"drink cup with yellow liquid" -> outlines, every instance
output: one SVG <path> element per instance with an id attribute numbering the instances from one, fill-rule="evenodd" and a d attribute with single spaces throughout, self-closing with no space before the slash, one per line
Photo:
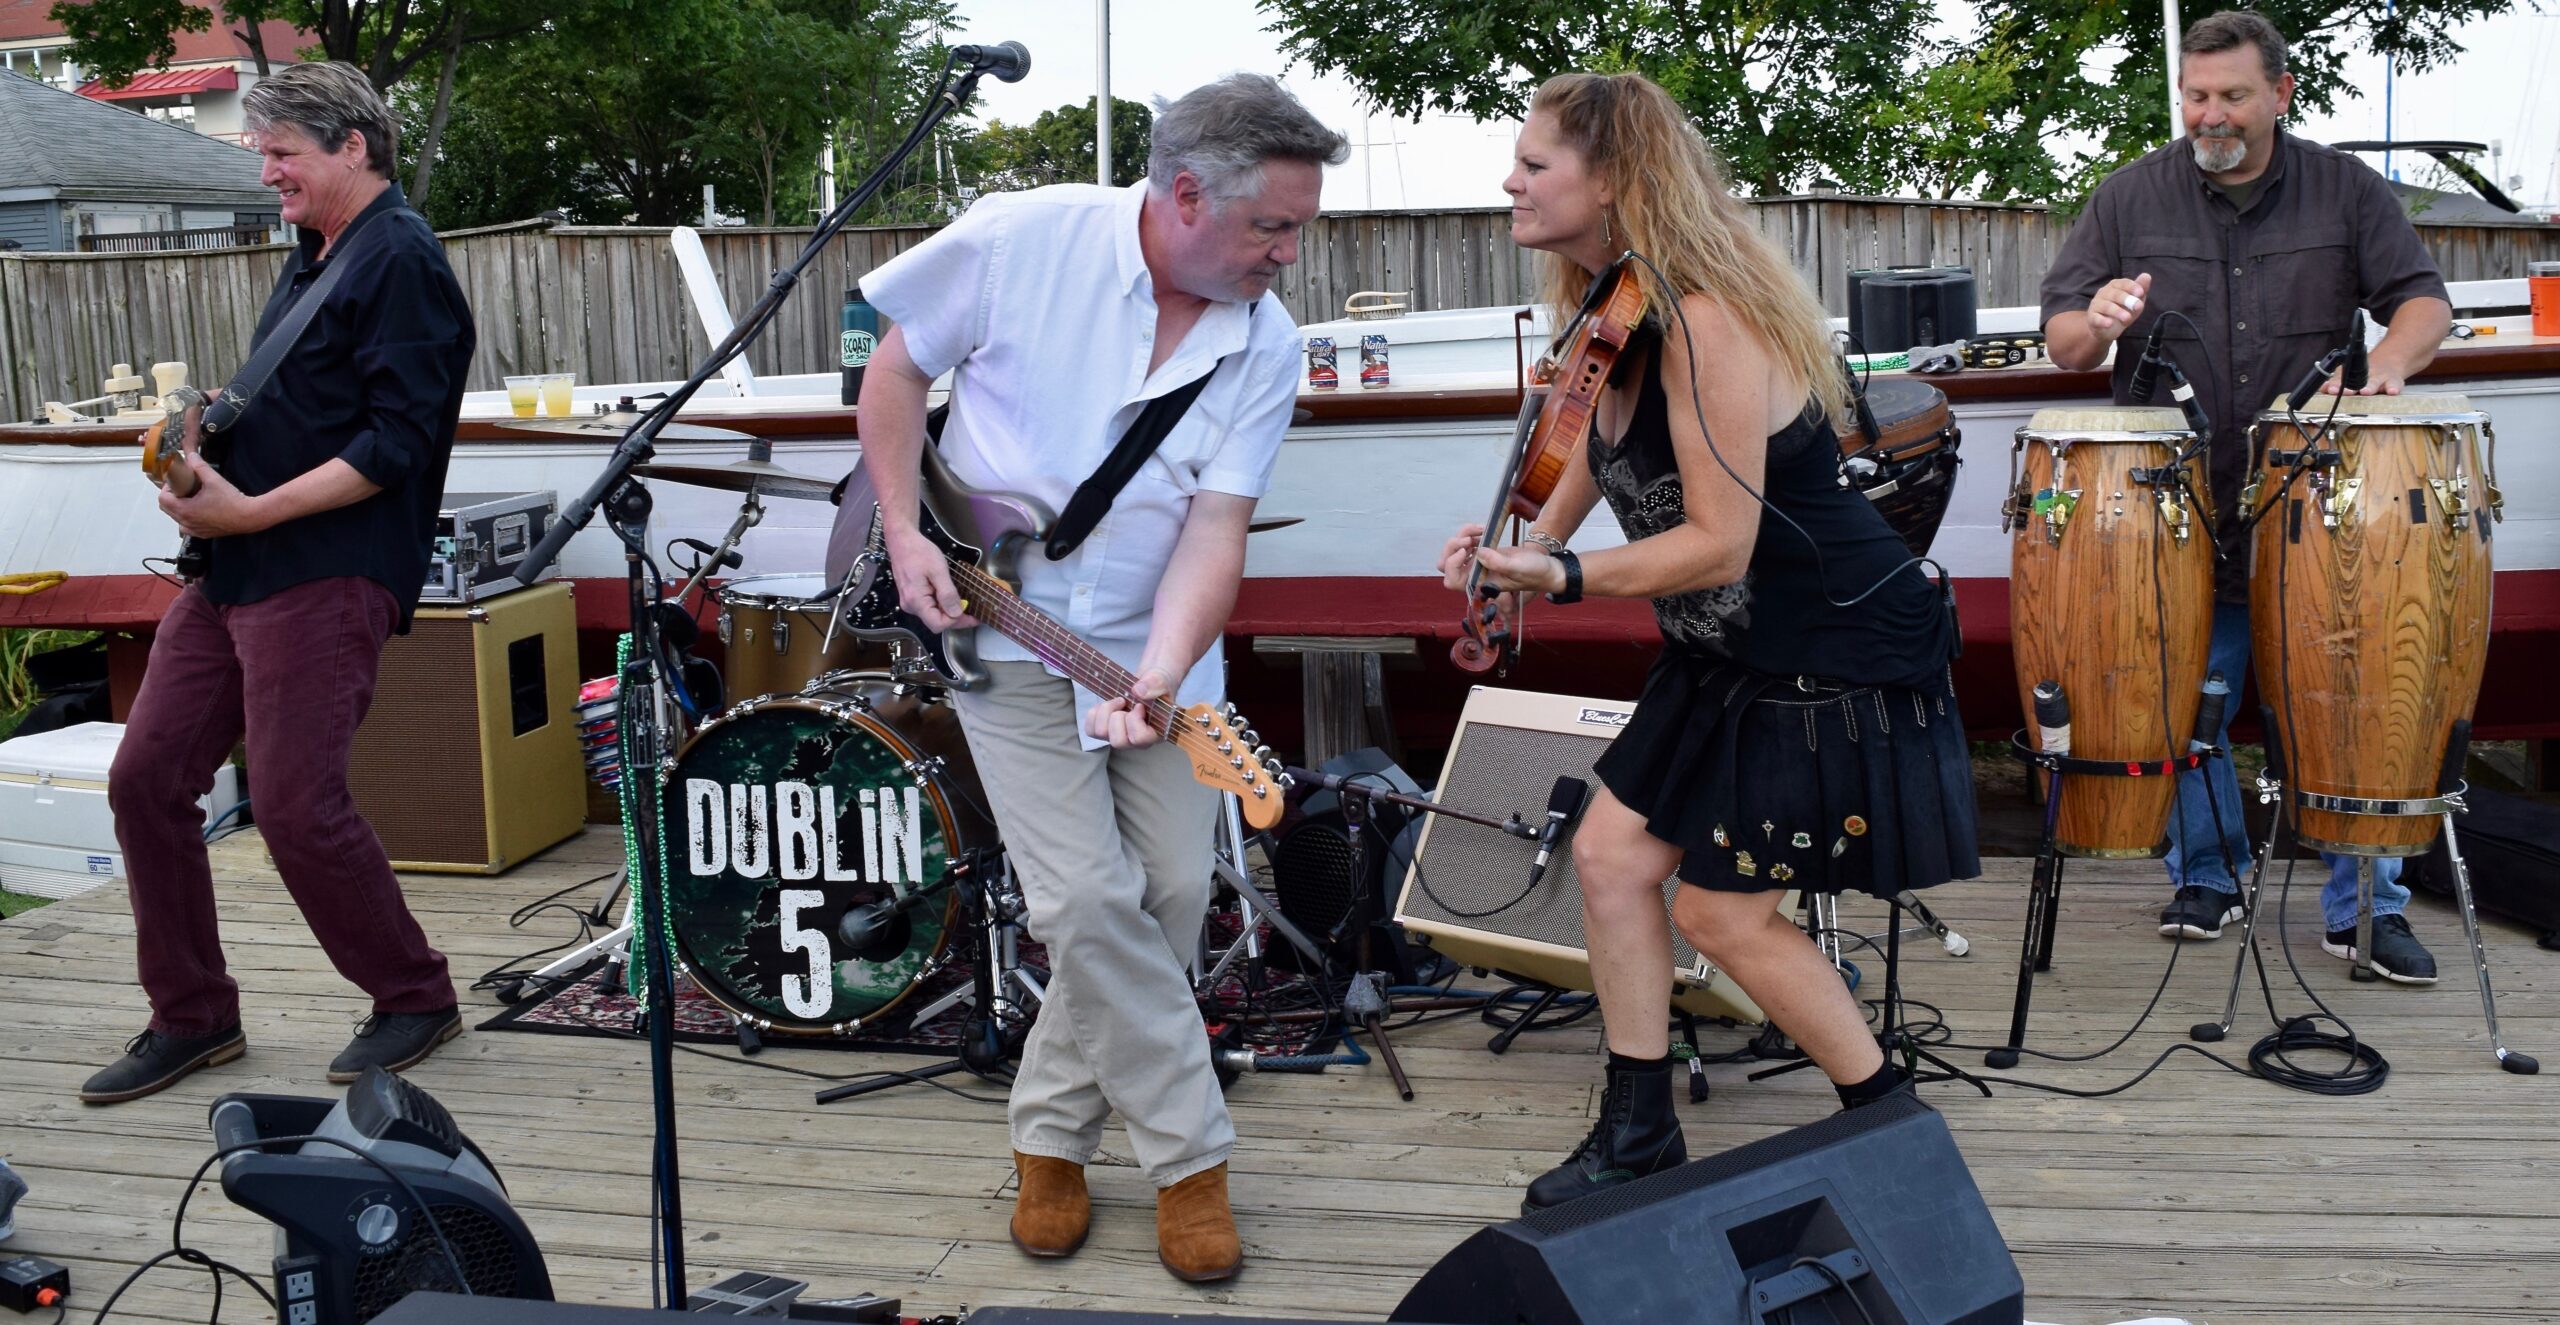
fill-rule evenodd
<path id="1" fill-rule="evenodd" d="M 547 415 L 554 417 L 567 417 L 572 413 L 574 374 L 569 373 L 546 374 L 540 379 L 544 410 Z"/>
<path id="2" fill-rule="evenodd" d="M 504 377 L 511 413 L 518 418 L 535 417 L 543 378 L 537 375 L 522 375 Z"/>

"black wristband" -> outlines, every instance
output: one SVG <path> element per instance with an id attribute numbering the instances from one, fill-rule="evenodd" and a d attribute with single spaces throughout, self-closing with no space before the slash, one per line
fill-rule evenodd
<path id="1" fill-rule="evenodd" d="M 1582 572 L 1577 554 L 1569 550 L 1556 550 L 1548 554 L 1564 569 L 1565 583 L 1562 590 L 1544 595 L 1549 602 L 1558 605 L 1568 605 L 1580 601 L 1582 597 Z"/>

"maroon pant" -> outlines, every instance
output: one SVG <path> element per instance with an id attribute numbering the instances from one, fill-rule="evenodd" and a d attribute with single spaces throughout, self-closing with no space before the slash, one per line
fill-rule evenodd
<path id="1" fill-rule="evenodd" d="M 153 1008 L 152 1028 L 176 1037 L 202 1036 L 239 1021 L 238 985 L 226 973 L 199 804 L 220 766 L 245 734 L 251 807 L 280 876 L 339 973 L 371 995 L 377 1013 L 437 1011 L 457 1003 L 445 962 L 410 914 L 380 841 L 354 805 L 347 778 L 353 736 L 371 702 L 382 648 L 397 617 L 393 595 L 368 579 L 345 577 L 308 582 L 246 606 L 216 606 L 193 587 L 180 594 L 159 623 L 144 681 L 112 768 L 109 793 L 135 914 L 139 976 Z"/>

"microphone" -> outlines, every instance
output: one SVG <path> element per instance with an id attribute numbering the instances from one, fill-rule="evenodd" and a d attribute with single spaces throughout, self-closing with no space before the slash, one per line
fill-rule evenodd
<path id="1" fill-rule="evenodd" d="M 1534 886 L 1542 877 L 1548 866 L 1556 843 L 1564 829 L 1580 816 L 1588 795 L 1588 785 L 1583 779 L 1568 776 L 1556 779 L 1546 810 L 1546 821 L 1536 834 L 1537 850 L 1530 873 L 1530 883 Z"/>
<path id="2" fill-rule="evenodd" d="M 2348 342 L 2321 357 L 2297 384 L 2287 398 L 2289 408 L 2297 412 L 2317 392 L 2330 374 L 2343 369 L 2341 386 L 2347 389 L 2361 389 L 2368 380 L 2368 362 L 2364 343 L 2365 313 L 2357 309 Z"/>
<path id="3" fill-rule="evenodd" d="M 2165 318 L 2154 323 L 2132 373 L 2129 385 L 2130 403 L 2134 405 L 2146 405 L 2150 403 L 2156 390 L 2156 380 L 2163 363 L 2161 352 L 2162 332 L 2166 324 Z"/>
<path id="4" fill-rule="evenodd" d="M 2210 440 L 2212 433 L 2210 419 L 2202 407 L 2192 384 L 2173 358 L 2163 358 L 2160 367 L 2170 381 L 2173 400 L 2182 413 L 2190 430 L 2196 433 L 2200 444 Z"/>
<path id="5" fill-rule="evenodd" d="M 1027 75 L 1031 58 L 1027 48 L 1017 41 L 1008 41 L 991 46 L 965 45 L 952 48 L 952 59 L 969 66 L 977 72 L 991 74 L 1003 83 L 1019 82 Z"/>
<path id="6" fill-rule="evenodd" d="M 2034 718 L 2038 726 L 2040 748 L 2047 754 L 2068 755 L 2071 743 L 2069 702 L 2059 682 L 2048 680 L 2038 683 L 2033 692 Z"/>
<path id="7" fill-rule="evenodd" d="M 917 889 L 902 896 L 883 899 L 848 909 L 839 921 L 837 934 L 850 950 L 859 953 L 873 943 L 900 914 L 919 908 L 942 894 L 934 889 Z"/>
<path id="8" fill-rule="evenodd" d="M 2366 314 L 2359 308 L 2355 314 L 2343 360 L 2341 384 L 2345 390 L 2361 390 L 2368 385 L 2368 351 L 2366 343 Z"/>
<path id="9" fill-rule="evenodd" d="M 2230 688 L 2223 674 L 2218 670 L 2210 673 L 2201 686 L 2201 697 L 2190 745 L 2190 753 L 2199 753 L 2212 748 L 2220 734 L 2230 695 Z"/>

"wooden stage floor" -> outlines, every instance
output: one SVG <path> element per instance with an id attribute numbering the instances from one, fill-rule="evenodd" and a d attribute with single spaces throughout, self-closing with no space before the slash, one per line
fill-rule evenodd
<path id="1" fill-rule="evenodd" d="M 1011 1171 L 1003 1108 L 913 1086 L 834 1106 L 814 1106 L 811 1081 L 717 1058 L 678 1056 L 684 1195 L 692 1284 L 746 1268 L 809 1280 L 815 1294 L 894 1293 L 916 1314 L 1029 1303 L 1381 1319 L 1425 1268 L 1478 1226 L 1513 1215 L 1522 1184 L 1581 1137 L 1597 1098 L 1596 1022 L 1523 1037 L 1505 1058 L 1485 1052 L 1486 1027 L 1456 1019 L 1399 1037 L 1419 1098 L 1400 1103 L 1381 1067 L 1244 1078 L 1232 1095 L 1240 1135 L 1232 1185 L 1249 1260 L 1241 1278 L 1205 1290 L 1177 1283 L 1153 1259 L 1151 1197 L 1116 1126 L 1092 1178 L 1098 1209 L 1093 1241 L 1073 1260 L 1032 1262 L 1007 1243 Z M 2329 1098 L 2288 1091 L 2183 1053 L 2121 1095 L 2084 1101 L 2006 1087 L 1988 1101 L 1955 1084 L 1926 1088 L 1947 1117 L 2026 1278 L 2030 1318 L 2076 1325 L 2166 1314 L 2204 1322 L 2560 1320 L 2559 1077 L 2514 1077 L 2493 1066 L 2453 913 L 2422 893 L 2412 915 L 2449 974 L 2433 989 L 2351 985 L 2344 964 L 2318 952 L 2316 881 L 2304 873 L 2291 906 L 2293 948 L 2311 985 L 2391 1060 L 2389 1082 L 2365 1097 Z M 157 1097 L 112 1108 L 84 1108 L 75 1090 L 144 1020 L 121 889 L 49 905 L 0 925 L 0 1153 L 33 1184 L 4 1253 L 37 1253 L 72 1266 L 80 1322 L 139 1261 L 166 1247 L 182 1182 L 210 1152 L 206 1105 L 227 1090 L 328 1094 L 323 1071 L 365 1005 L 320 954 L 249 832 L 215 848 L 225 937 L 244 992 L 250 1055 Z M 650 1297 L 646 1059 L 639 1043 L 474 1031 L 413 1072 L 495 1160 L 567 1300 L 645 1306 Z M 2039 987 L 2034 1042 L 2055 1050 L 2103 1046 L 2142 1008 L 2171 948 L 2155 936 L 2156 865 L 2076 863 L 2064 903 L 2058 964 Z M 2005 1031 L 2028 862 L 2010 859 L 1928 898 L 1973 944 L 1959 960 L 1922 935 L 1907 945 L 1906 995 L 1941 1007 L 1961 1040 L 1994 1041 Z M 530 899 L 614 868 L 616 836 L 593 830 L 502 878 L 414 876 L 408 896 L 461 980 L 565 936 L 565 915 L 511 931 L 506 916 Z M 2152 1026 L 2093 1065 L 2033 1065 L 2036 1078 L 2085 1090 L 2120 1083 L 2220 1008 L 2238 931 L 2187 950 Z M 1693 1154 L 1708 1153 L 1828 1114 L 1836 1101 L 1811 1071 L 1749 1084 L 1746 1065 L 1719 1065 L 1707 1103 L 1682 1106 Z M 2495 920 L 2486 926 L 2508 1042 L 2560 1067 L 2560 956 Z M 271 1228 L 207 1186 L 189 1210 L 188 1242 L 265 1277 Z M 116 1320 L 204 1321 L 210 1304 L 204 1272 L 164 1264 L 124 1299 Z M 933 1060 L 774 1047 L 759 1060 L 836 1074 Z M 2227 1056 L 2238 1062 L 2269 1023 L 2253 986 Z M 2281 1008 L 2304 1008 L 2269 940 Z M 254 1321 L 262 1306 L 234 1287 L 225 1314 Z M 1850 928 L 1880 928 L 1876 903 L 1849 906 Z M 474 1025 L 498 1008 L 489 994 L 464 995 Z M 1709 1053 L 1740 1045 L 1741 1032 L 1714 1030 Z"/>

